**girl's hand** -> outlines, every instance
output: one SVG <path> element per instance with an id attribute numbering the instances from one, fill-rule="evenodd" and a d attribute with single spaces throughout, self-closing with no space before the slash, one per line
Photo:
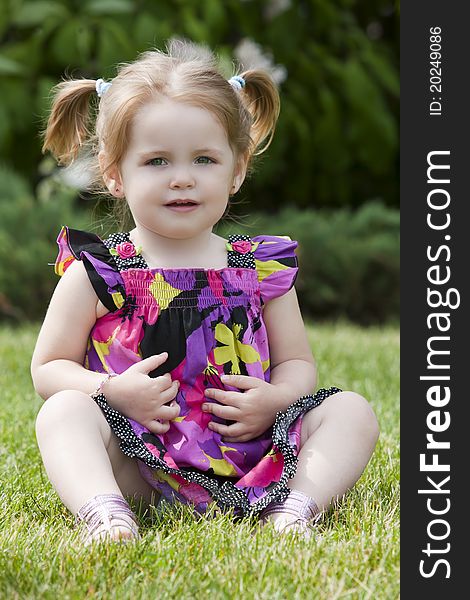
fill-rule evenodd
<path id="1" fill-rule="evenodd" d="M 105 384 L 103 392 L 110 406 L 120 412 L 125 416 L 139 423 L 155 434 L 166 433 L 170 427 L 169 421 L 179 416 L 180 408 L 174 401 L 179 389 L 179 380 L 172 381 L 169 373 L 152 379 L 148 374 L 166 361 L 169 355 L 165 352 L 158 355 L 151 356 L 133 365 L 121 374 L 112 378 Z"/>
<path id="2" fill-rule="evenodd" d="M 263 433 L 274 423 L 278 405 L 277 397 L 280 393 L 279 389 L 275 386 L 255 377 L 239 375 L 226 375 L 221 378 L 224 383 L 246 391 L 227 391 L 211 388 L 207 389 L 205 393 L 206 397 L 221 402 L 223 406 L 213 403 L 205 403 L 201 406 L 203 411 L 224 419 L 237 422 L 231 425 L 223 425 L 212 421 L 207 425 L 210 429 L 224 436 L 222 441 L 233 442 L 244 442 L 255 438 Z"/>

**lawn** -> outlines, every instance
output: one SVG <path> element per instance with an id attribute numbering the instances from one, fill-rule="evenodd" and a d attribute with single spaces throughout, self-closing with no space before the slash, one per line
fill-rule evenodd
<path id="1" fill-rule="evenodd" d="M 19 328 L 0 328 L 0 460 L 1 508 L 0 541 L 0 599 L 76 599 L 87 598 L 120 599 L 200 599 L 309 599 L 369 598 L 385 600 L 399 598 L 399 327 L 362 329 L 346 323 L 333 324 L 310 324 L 307 328 L 319 371 L 319 387 L 335 386 L 356 391 L 368 399 L 376 412 L 381 428 L 381 436 L 370 464 L 352 491 L 321 520 L 316 538 L 307 542 L 290 536 L 278 537 L 270 528 L 258 529 L 254 522 L 244 521 L 234 524 L 227 514 L 196 520 L 186 507 L 167 509 L 154 516 L 155 524 L 142 523 L 142 541 L 136 545 L 113 545 L 88 549 L 79 546 L 73 518 L 61 504 L 47 479 L 35 441 L 34 420 L 42 401 L 33 390 L 29 373 L 29 364 L 38 328 L 32 325 Z"/>

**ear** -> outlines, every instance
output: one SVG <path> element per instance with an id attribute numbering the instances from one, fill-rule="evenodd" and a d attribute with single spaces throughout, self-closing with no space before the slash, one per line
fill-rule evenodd
<path id="1" fill-rule="evenodd" d="M 117 165 L 107 166 L 106 155 L 101 151 L 98 156 L 101 171 L 103 179 L 109 191 L 114 197 L 123 198 L 125 194 L 124 191 L 122 179 Z"/>
<path id="2" fill-rule="evenodd" d="M 246 176 L 247 169 L 248 165 L 248 161 L 246 157 L 240 156 L 237 161 L 237 163 L 234 172 L 233 179 L 233 183 L 230 194 L 235 194 L 239 190 L 243 183 Z"/>

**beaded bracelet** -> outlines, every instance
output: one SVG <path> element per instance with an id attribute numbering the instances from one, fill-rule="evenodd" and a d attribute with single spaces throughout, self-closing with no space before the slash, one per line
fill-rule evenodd
<path id="1" fill-rule="evenodd" d="M 108 373 L 103 379 L 98 386 L 94 392 L 89 395 L 93 398 L 98 395 L 102 394 L 102 390 L 106 383 L 108 383 L 110 379 L 118 375 L 117 373 Z"/>

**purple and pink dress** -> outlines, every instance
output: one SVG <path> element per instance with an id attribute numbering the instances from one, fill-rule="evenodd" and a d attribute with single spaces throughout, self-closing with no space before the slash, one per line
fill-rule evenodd
<path id="1" fill-rule="evenodd" d="M 291 290 L 297 275 L 296 243 L 285 237 L 232 235 L 227 242 L 227 267 L 222 269 L 150 269 L 127 233 L 115 233 L 103 241 L 94 234 L 64 227 L 58 236 L 59 253 L 56 263 L 56 273 L 61 276 L 73 260 L 82 260 L 97 296 L 110 312 L 97 320 L 90 333 L 84 363 L 85 368 L 96 372 L 120 374 L 143 358 L 167 351 L 168 360 L 149 375 L 155 377 L 168 372 L 181 383 L 175 400 L 180 406 L 180 415 L 171 422 L 168 433 L 157 435 L 109 406 L 103 393 L 94 397 L 120 443 L 123 453 L 137 459 L 143 477 L 166 498 L 190 504 L 199 512 L 204 512 L 213 501 L 223 510 L 232 508 L 237 516 L 257 514 L 271 502 L 284 500 L 290 492 L 286 482 L 295 475 L 299 447 L 302 416 L 339 388 L 320 389 L 313 395 L 303 396 L 277 415 L 275 423 L 262 435 L 246 442 L 232 443 L 222 441 L 221 436 L 207 427 L 211 420 L 222 423 L 227 421 L 202 411 L 201 404 L 212 401 L 203 395 L 206 388 L 235 389 L 223 384 L 219 376 L 225 374 L 243 374 L 270 381 L 269 345 L 263 317 L 263 304 Z"/>

